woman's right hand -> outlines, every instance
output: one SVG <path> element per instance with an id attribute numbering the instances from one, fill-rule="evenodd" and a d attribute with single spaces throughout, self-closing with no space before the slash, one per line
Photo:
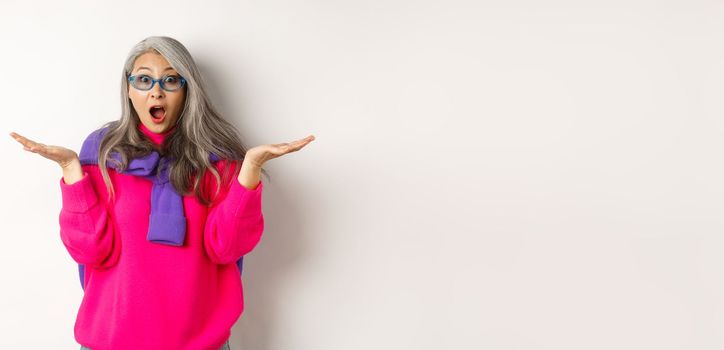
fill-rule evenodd
<path id="1" fill-rule="evenodd" d="M 79 160 L 77 153 L 74 151 L 63 147 L 57 146 L 47 145 L 33 141 L 12 131 L 10 134 L 13 138 L 24 146 L 24 150 L 39 154 L 44 157 L 52 160 L 58 163 L 62 168 L 66 168 L 74 162 Z"/>
<path id="2" fill-rule="evenodd" d="M 33 141 L 12 131 L 9 135 L 24 146 L 24 150 L 39 154 L 44 157 L 52 160 L 59 164 L 63 170 L 65 180 L 67 184 L 73 183 L 81 179 L 83 175 L 79 158 L 76 152 L 70 149 L 59 146 L 47 145 Z"/>

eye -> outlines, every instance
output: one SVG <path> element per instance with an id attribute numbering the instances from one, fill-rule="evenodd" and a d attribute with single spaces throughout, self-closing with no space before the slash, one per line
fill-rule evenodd
<path id="1" fill-rule="evenodd" d="M 142 75 L 137 78 L 140 82 L 142 82 L 146 83 L 151 81 L 151 78 L 149 76 L 145 75 Z"/>
<path id="2" fill-rule="evenodd" d="M 177 76 L 168 76 L 164 78 L 164 82 L 169 83 L 173 83 L 177 82 Z"/>

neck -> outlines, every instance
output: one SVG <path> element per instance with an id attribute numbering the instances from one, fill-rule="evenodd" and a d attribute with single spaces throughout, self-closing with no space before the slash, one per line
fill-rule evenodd
<path id="1" fill-rule="evenodd" d="M 162 133 L 155 133 L 146 127 L 143 123 L 139 122 L 139 130 L 151 140 L 155 145 L 160 146 L 163 142 L 167 136 L 174 132 L 176 128 L 176 124 L 170 129 Z"/>

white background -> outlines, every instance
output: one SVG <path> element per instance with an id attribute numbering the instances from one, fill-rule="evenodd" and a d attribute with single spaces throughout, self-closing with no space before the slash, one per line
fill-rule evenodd
<path id="1" fill-rule="evenodd" d="M 723 186 L 724 1 L 459 1 L 127 1 L 120 2 L 4 1 L 0 4 L 0 66 L 1 132 L 15 131 L 38 141 L 79 149 L 83 138 L 96 127 L 120 116 L 119 86 L 123 60 L 133 44 L 150 35 L 168 35 L 184 43 L 197 61 L 221 111 L 240 131 L 247 146 L 290 141 L 313 133 L 318 139 L 301 151 L 266 163 L 272 178 L 264 187 L 266 229 L 261 243 L 245 260 L 245 312 L 232 330 L 233 350 L 509 349 L 724 349 L 724 287 Z M 59 239 L 60 167 L 5 137 L 3 142 L 0 265 L 0 349 L 78 349 L 72 330 L 82 294 L 75 265 Z"/>

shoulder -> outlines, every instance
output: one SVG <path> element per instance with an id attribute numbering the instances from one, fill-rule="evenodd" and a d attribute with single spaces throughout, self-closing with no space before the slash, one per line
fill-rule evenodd
<path id="1" fill-rule="evenodd" d="M 100 143 L 105 135 L 110 129 L 111 125 L 107 124 L 108 125 L 105 125 L 100 128 L 94 130 L 86 136 L 83 143 L 85 144 L 88 143 Z"/>
<path id="2" fill-rule="evenodd" d="M 108 131 L 110 126 L 106 125 L 102 127 L 91 132 L 84 140 L 82 144 L 81 149 L 79 153 L 79 158 L 82 164 L 86 164 L 93 163 L 97 164 L 98 155 L 100 147 L 101 142 L 103 138 Z"/>

